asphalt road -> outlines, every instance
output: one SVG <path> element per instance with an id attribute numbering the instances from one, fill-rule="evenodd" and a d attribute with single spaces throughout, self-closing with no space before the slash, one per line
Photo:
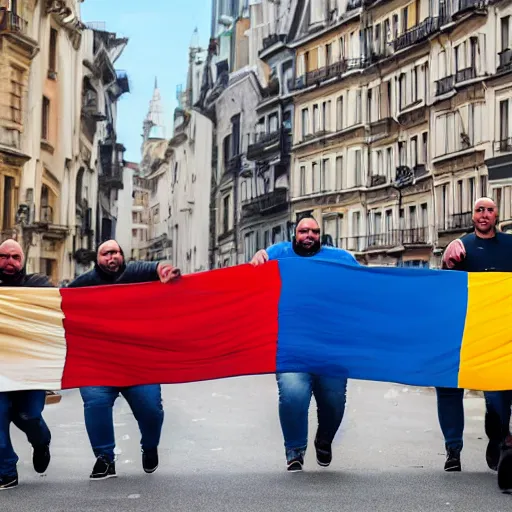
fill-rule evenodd
<path id="1" fill-rule="evenodd" d="M 12 433 L 19 457 L 20 486 L 0 493 L 0 512 L 31 512 L 234 511 L 239 512 L 282 511 L 401 511 L 478 511 L 509 512 L 512 508 L 512 496 L 499 493 L 495 474 L 487 469 L 484 458 L 483 401 L 478 398 L 466 398 L 466 430 L 462 473 L 445 474 L 442 469 L 444 462 L 443 442 L 437 423 L 435 396 L 431 391 L 386 384 L 352 381 L 349 386 L 347 410 L 343 426 L 335 443 L 333 464 L 327 469 L 316 466 L 313 449 L 308 451 L 304 473 L 286 473 L 277 409 L 277 395 L 274 376 L 262 376 L 164 387 L 166 417 L 160 451 L 161 466 L 153 476 L 144 474 L 141 467 L 138 430 L 132 414 L 123 399 L 118 399 L 116 407 L 116 431 L 118 442 L 117 478 L 99 482 L 89 482 L 88 476 L 94 462 L 84 428 L 81 400 L 76 391 L 66 392 L 61 403 L 46 408 L 46 417 L 53 433 L 52 462 L 46 476 L 35 475 L 31 463 L 31 449 L 18 431 Z M 310 440 L 314 437 L 315 409 L 312 404 Z"/>

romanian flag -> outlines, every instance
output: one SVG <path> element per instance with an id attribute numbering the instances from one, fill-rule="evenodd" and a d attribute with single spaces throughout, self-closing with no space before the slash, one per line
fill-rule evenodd
<path id="1" fill-rule="evenodd" d="M 305 258 L 289 258 L 255 267 L 248 265 L 188 275 L 171 284 L 154 283 L 66 289 L 28 288 L 0 288 L 0 391 L 35 389 L 54 390 L 94 385 L 125 386 L 153 383 L 169 384 L 279 372 L 303 372 L 420 386 L 458 387 L 485 390 L 512 389 L 512 273 L 474 273 L 413 269 L 359 267 Z"/>

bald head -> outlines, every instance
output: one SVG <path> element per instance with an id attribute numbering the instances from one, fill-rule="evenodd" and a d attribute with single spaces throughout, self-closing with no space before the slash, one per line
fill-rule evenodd
<path id="1" fill-rule="evenodd" d="M 320 229 L 319 225 L 315 219 L 307 217 L 300 220 L 296 227 L 295 238 L 297 245 L 306 251 L 317 251 L 320 247 Z"/>
<path id="2" fill-rule="evenodd" d="M 120 270 L 124 263 L 124 257 L 121 249 L 118 243 L 114 240 L 108 240 L 100 245 L 97 252 L 97 262 L 100 268 L 106 272 L 115 273 Z"/>
<path id="3" fill-rule="evenodd" d="M 0 272 L 10 275 L 14 275 L 22 271 L 25 259 L 22 247 L 16 240 L 9 239 L 0 244 Z"/>
<path id="4" fill-rule="evenodd" d="M 483 197 L 476 200 L 474 204 L 473 214 L 472 218 L 475 229 L 475 233 L 481 238 L 491 238 L 495 236 L 497 220 L 498 220 L 498 209 L 496 204 L 493 199 L 487 197 Z"/>

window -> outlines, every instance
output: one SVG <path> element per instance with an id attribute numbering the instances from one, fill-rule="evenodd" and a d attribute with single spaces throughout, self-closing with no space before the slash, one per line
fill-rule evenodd
<path id="1" fill-rule="evenodd" d="M 322 103 L 322 116 L 321 129 L 325 131 L 329 131 L 330 129 L 330 119 L 331 101 L 327 101 Z"/>
<path id="2" fill-rule="evenodd" d="M 309 109 L 305 108 L 302 111 L 302 139 L 306 138 L 309 132 L 308 119 L 308 110 Z"/>
<path id="3" fill-rule="evenodd" d="M 415 136 L 411 138 L 411 166 L 416 167 L 418 164 L 418 138 L 419 137 Z"/>
<path id="4" fill-rule="evenodd" d="M 343 120 L 343 97 L 341 96 L 337 98 L 336 111 L 336 128 L 338 131 L 343 129 L 344 125 Z"/>
<path id="5" fill-rule="evenodd" d="M 383 154 L 381 150 L 376 151 L 376 171 L 374 174 L 380 175 L 384 175 L 386 174 L 383 166 Z"/>
<path id="6" fill-rule="evenodd" d="M 393 174 L 393 151 L 391 147 L 386 149 L 386 174 L 388 181 L 391 181 L 391 178 Z"/>
<path id="7" fill-rule="evenodd" d="M 21 124 L 22 122 L 22 105 L 23 71 L 20 69 L 12 66 L 11 71 L 11 100 L 10 104 L 11 110 L 11 120 L 16 123 Z"/>
<path id="8" fill-rule="evenodd" d="M 312 167 L 312 189 L 313 193 L 318 192 L 320 189 L 320 177 L 318 174 L 318 164 L 317 162 L 313 162 Z"/>
<path id="9" fill-rule="evenodd" d="M 355 186 L 357 187 L 362 186 L 362 154 L 361 150 L 356 150 L 355 153 Z"/>
<path id="10" fill-rule="evenodd" d="M 412 102 L 416 102 L 418 99 L 418 67 L 420 66 L 416 66 L 412 69 L 411 74 L 411 88 Z"/>
<path id="11" fill-rule="evenodd" d="M 428 228 L 428 207 L 427 203 L 422 203 L 421 206 L 421 211 L 420 226 L 424 228 Z"/>
<path id="12" fill-rule="evenodd" d="M 14 178 L 9 176 L 3 176 L 2 207 L 2 229 L 6 230 L 13 227 L 14 215 L 14 194 L 15 190 L 14 185 Z"/>
<path id="13" fill-rule="evenodd" d="M 278 115 L 279 114 L 275 113 L 271 115 L 270 114 L 268 122 L 269 126 L 268 132 L 271 133 L 278 131 L 279 126 L 278 125 Z"/>
<path id="14" fill-rule="evenodd" d="M 329 66 L 331 63 L 332 65 L 332 44 L 327 44 L 325 48 L 325 62 L 326 66 Z"/>
<path id="15" fill-rule="evenodd" d="M 322 162 L 321 186 L 321 191 L 325 191 L 329 190 L 330 181 L 330 177 L 329 173 L 330 169 L 330 160 L 329 158 L 325 158 Z"/>
<path id="16" fill-rule="evenodd" d="M 407 150 L 406 143 L 402 141 L 398 143 L 399 161 L 399 165 L 402 166 L 406 166 L 407 164 Z"/>
<path id="17" fill-rule="evenodd" d="M 357 89 L 356 94 L 356 99 L 355 120 L 355 124 L 358 124 L 362 122 L 362 91 Z"/>
<path id="18" fill-rule="evenodd" d="M 370 89 L 368 89 L 367 94 L 367 119 L 368 123 L 371 123 L 372 121 L 372 90 Z"/>
<path id="19" fill-rule="evenodd" d="M 336 190 L 342 190 L 343 188 L 343 156 L 340 156 L 336 157 Z"/>
<path id="20" fill-rule="evenodd" d="M 510 16 L 506 16 L 501 18 L 500 22 L 501 30 L 501 51 L 503 51 L 509 48 L 509 36 Z"/>
<path id="21" fill-rule="evenodd" d="M 48 141 L 50 136 L 49 132 L 50 112 L 50 101 L 47 97 L 43 96 L 42 109 L 42 116 L 41 137 L 42 139 Z"/>
<path id="22" fill-rule="evenodd" d="M 49 65 L 48 70 L 54 74 L 57 70 L 57 38 L 58 32 L 53 28 L 51 28 L 50 31 L 49 54 Z"/>
<path id="23" fill-rule="evenodd" d="M 301 166 L 300 169 L 300 184 L 299 195 L 302 196 L 306 194 L 306 170 L 305 166 Z"/>
<path id="24" fill-rule="evenodd" d="M 428 160 L 428 132 L 423 132 L 422 135 L 422 163 L 427 164 Z"/>
<path id="25" fill-rule="evenodd" d="M 487 176 L 481 176 L 480 179 L 480 197 L 487 196 Z"/>
<path id="26" fill-rule="evenodd" d="M 501 146 L 506 146 L 507 141 L 509 133 L 509 103 L 508 99 L 506 100 L 502 100 L 499 105 L 500 115 L 499 119 L 500 125 L 499 127 L 500 131 L 499 135 L 500 139 Z"/>
<path id="27" fill-rule="evenodd" d="M 476 199 L 475 178 L 470 178 L 468 181 L 468 197 L 470 208 L 472 208 L 474 203 Z"/>
<path id="28" fill-rule="evenodd" d="M 225 233 L 229 231 L 229 212 L 230 198 L 229 196 L 225 196 L 223 200 L 223 232 Z"/>
<path id="29" fill-rule="evenodd" d="M 317 104 L 313 106 L 313 133 L 317 133 L 319 130 L 319 123 L 320 119 L 319 118 L 319 108 Z"/>
<path id="30" fill-rule="evenodd" d="M 407 103 L 406 79 L 406 74 L 402 73 L 399 78 L 399 106 L 400 110 L 404 109 L 406 107 Z"/>

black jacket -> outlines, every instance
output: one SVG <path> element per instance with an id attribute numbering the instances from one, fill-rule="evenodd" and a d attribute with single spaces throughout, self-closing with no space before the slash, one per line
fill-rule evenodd
<path id="1" fill-rule="evenodd" d="M 158 281 L 159 277 L 157 272 L 158 262 L 144 262 L 132 262 L 122 268 L 118 273 L 114 274 L 103 271 L 97 264 L 93 269 L 79 276 L 68 285 L 68 288 L 121 284 L 130 284 L 147 282 Z"/>
<path id="2" fill-rule="evenodd" d="M 47 276 L 40 274 L 27 274 L 24 268 L 20 273 L 13 275 L 3 274 L 0 270 L 0 286 L 9 287 L 19 286 L 20 287 L 53 287 Z"/>

